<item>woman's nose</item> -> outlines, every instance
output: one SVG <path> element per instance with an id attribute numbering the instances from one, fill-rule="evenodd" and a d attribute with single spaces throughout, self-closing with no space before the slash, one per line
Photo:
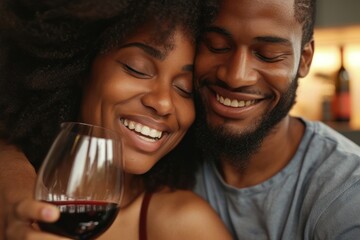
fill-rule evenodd
<path id="1" fill-rule="evenodd" d="M 151 90 L 145 94 L 142 98 L 142 103 L 147 107 L 152 109 L 157 115 L 161 116 L 165 116 L 170 114 L 174 111 L 175 107 L 174 105 L 173 98 L 171 90 L 171 86 L 167 86 L 166 84 L 154 84 Z"/>

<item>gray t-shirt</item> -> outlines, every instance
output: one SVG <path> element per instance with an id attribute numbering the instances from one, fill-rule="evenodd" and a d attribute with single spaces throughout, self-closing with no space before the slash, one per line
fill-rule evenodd
<path id="1" fill-rule="evenodd" d="M 303 120 L 306 126 L 306 130 L 297 152 L 287 166 L 274 176 L 261 184 L 247 188 L 237 189 L 225 183 L 213 163 L 209 161 L 202 166 L 197 176 L 197 184 L 194 190 L 211 204 L 213 208 L 217 211 L 236 239 L 256 240 L 269 239 L 277 240 L 314 239 L 347 239 L 360 239 L 360 147 L 320 122 L 311 122 Z"/>

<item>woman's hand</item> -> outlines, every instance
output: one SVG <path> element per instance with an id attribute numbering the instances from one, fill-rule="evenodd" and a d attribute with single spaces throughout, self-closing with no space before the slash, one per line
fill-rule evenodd
<path id="1" fill-rule="evenodd" d="M 56 236 L 40 231 L 38 226 L 35 222 L 39 221 L 52 222 L 57 220 L 59 216 L 59 212 L 56 206 L 31 199 L 24 199 L 13 205 L 7 208 L 8 210 L 5 217 L 5 231 L 6 239 L 16 240 L 33 239 L 42 239 L 47 240 L 64 239 L 64 238 Z"/>
<path id="2" fill-rule="evenodd" d="M 64 239 L 39 231 L 35 221 L 55 221 L 59 216 L 59 210 L 54 206 L 41 202 L 33 200 L 33 191 L 36 178 L 36 174 L 34 169 L 22 152 L 14 146 L 6 144 L 4 141 L 0 141 L 0 226 L 0 239 L 16 240 L 37 239 Z"/>

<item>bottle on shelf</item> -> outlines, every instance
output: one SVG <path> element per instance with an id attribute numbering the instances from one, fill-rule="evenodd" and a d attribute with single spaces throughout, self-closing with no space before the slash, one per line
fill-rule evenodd
<path id="1" fill-rule="evenodd" d="M 351 112 L 350 89 L 350 80 L 348 72 L 344 66 L 344 50 L 343 46 L 340 46 L 340 55 L 341 63 L 340 67 L 337 72 L 335 78 L 335 90 L 332 103 L 332 112 L 333 120 L 339 122 L 348 122 L 350 119 Z"/>

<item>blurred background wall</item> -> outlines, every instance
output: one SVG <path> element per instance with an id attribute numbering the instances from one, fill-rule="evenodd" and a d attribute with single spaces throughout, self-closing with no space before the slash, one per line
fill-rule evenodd
<path id="1" fill-rule="evenodd" d="M 311 120 L 319 120 L 323 121 L 345 135 L 349 136 L 360 145 L 360 0 L 318 0 L 317 19 L 314 38 L 315 40 L 315 53 L 311 70 L 309 74 L 306 78 L 300 79 L 297 102 L 290 114 L 304 117 Z M 350 81 L 351 116 L 349 122 L 337 122 L 332 119 L 330 107 L 335 89 L 335 82 L 336 74 L 340 67 L 340 51 L 339 51 L 341 44 L 344 48 L 344 66 L 349 73 Z"/>

